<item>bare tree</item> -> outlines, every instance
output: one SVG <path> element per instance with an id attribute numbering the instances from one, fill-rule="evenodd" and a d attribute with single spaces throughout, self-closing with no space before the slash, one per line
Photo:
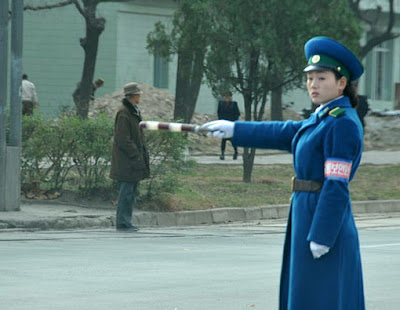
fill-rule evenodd
<path id="1" fill-rule="evenodd" d="M 387 12 L 383 12 L 382 7 L 378 4 L 374 9 L 361 10 L 360 5 L 361 0 L 348 0 L 350 7 L 353 11 L 358 20 L 368 25 L 369 29 L 368 34 L 370 35 L 367 40 L 364 46 L 360 46 L 360 50 L 359 54 L 362 59 L 376 46 L 386 41 L 394 39 L 400 36 L 400 34 L 393 33 L 393 28 L 395 24 L 395 19 L 394 0 L 387 0 L 389 11 Z M 386 25 L 382 26 L 382 22 L 386 21 Z"/>
<path id="2" fill-rule="evenodd" d="M 384 12 L 381 6 L 377 5 L 375 8 L 366 10 L 360 10 L 360 4 L 361 0 L 348 0 L 350 6 L 358 20 L 368 26 L 368 35 L 366 43 L 362 46 L 361 45 L 359 54 L 361 58 L 365 58 L 370 51 L 375 47 L 386 41 L 389 41 L 394 39 L 400 37 L 400 34 L 393 33 L 393 28 L 395 24 L 396 13 L 394 9 L 394 0 L 387 0 L 389 10 Z M 393 108 L 396 109 L 400 109 L 400 100 L 396 96 Z"/>
<path id="3" fill-rule="evenodd" d="M 80 44 L 84 51 L 84 61 L 81 79 L 74 92 L 74 101 L 77 110 L 77 114 L 83 118 L 87 118 L 88 114 L 90 98 L 92 93 L 92 85 L 97 58 L 99 39 L 100 35 L 104 31 L 106 22 L 105 18 L 97 16 L 96 11 L 98 4 L 108 2 L 128 2 L 128 0 L 67 0 L 65 1 L 61 1 L 55 4 L 38 6 L 26 5 L 24 9 L 33 11 L 58 8 L 70 5 L 74 5 L 85 21 L 86 29 L 86 35 L 84 38 L 80 38 Z"/>

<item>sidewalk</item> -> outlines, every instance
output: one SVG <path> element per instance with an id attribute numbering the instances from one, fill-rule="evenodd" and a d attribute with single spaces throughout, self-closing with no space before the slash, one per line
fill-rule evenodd
<path id="1" fill-rule="evenodd" d="M 95 209 L 59 204 L 35 203 L 22 203 L 20 211 L 6 212 L 0 212 L 0 232 L 18 229 L 49 230 L 81 229 L 98 227 L 107 228 L 115 227 L 115 207 L 108 209 Z M 165 212 L 135 212 L 133 218 L 133 224 L 142 227 L 190 226 L 218 224 L 234 222 L 243 222 L 270 219 L 283 219 L 287 217 L 289 205 L 269 205 L 269 206 L 235 208 L 219 208 L 197 211 Z M 359 215 L 370 213 L 389 213 L 400 212 L 400 200 L 390 200 L 386 201 L 375 201 L 353 202 L 353 208 L 354 214 Z"/>
<path id="2" fill-rule="evenodd" d="M 106 209 L 99 209 L 56 203 L 49 201 L 36 201 L 24 200 L 21 204 L 21 210 L 12 212 L 0 212 L 0 231 L 20 229 L 35 229 L 42 230 L 55 229 L 59 230 L 66 229 L 80 229 L 98 227 L 115 227 L 115 207 L 111 206 Z M 234 208 L 218 208 L 199 211 L 164 212 L 140 212 L 134 213 L 133 222 L 140 227 L 153 227 L 205 225 L 271 219 L 286 218 L 289 210 L 289 205 L 268 205 L 270 206 Z M 387 201 L 375 201 L 353 202 L 353 210 L 355 214 L 400 212 L 400 200 L 389 200 Z M 362 164 L 400 164 L 400 151 L 370 151 L 363 154 Z M 272 153 L 271 155 L 261 156 L 256 156 L 255 164 L 291 164 L 291 154 L 281 153 Z M 198 162 L 204 164 L 242 164 L 241 156 L 236 162 L 230 158 L 222 161 L 216 156 L 201 156 L 193 158 Z"/>
<path id="3" fill-rule="evenodd" d="M 367 151 L 363 153 L 362 158 L 361 164 L 381 165 L 386 164 L 400 164 L 400 151 L 378 151 L 375 150 L 371 151 Z M 255 157 L 254 164 L 258 165 L 281 164 L 292 164 L 292 154 L 285 152 L 280 152 L 276 151 L 278 152 L 273 152 L 269 155 L 257 155 L 257 152 Z M 194 156 L 193 159 L 197 162 L 201 164 L 215 164 L 242 165 L 243 161 L 241 156 L 238 157 L 238 160 L 233 160 L 231 154 L 228 153 L 225 157 L 225 160 L 220 160 L 219 155 L 211 156 Z"/>

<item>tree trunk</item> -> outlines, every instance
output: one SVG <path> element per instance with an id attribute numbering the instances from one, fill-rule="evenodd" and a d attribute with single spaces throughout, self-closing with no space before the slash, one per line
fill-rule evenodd
<path id="1" fill-rule="evenodd" d="M 247 183 L 251 183 L 253 167 L 254 165 L 254 161 L 256 150 L 257 149 L 252 149 L 246 148 L 244 149 L 243 158 L 243 182 Z"/>
<path id="2" fill-rule="evenodd" d="M 271 110 L 270 112 L 271 116 L 271 120 L 283 120 L 282 105 L 282 86 L 279 86 L 271 91 Z"/>
<path id="3" fill-rule="evenodd" d="M 257 100 L 257 91 L 257 70 L 259 59 L 260 53 L 254 50 L 250 52 L 249 59 L 249 70 L 247 78 L 247 82 L 241 85 L 244 102 L 245 110 L 245 120 L 248 121 L 257 120 L 257 105 L 254 101 L 254 117 L 252 120 L 252 114 L 253 100 Z M 254 149 L 245 148 L 243 156 L 243 182 L 247 183 L 251 183 L 252 174 L 255 154 L 256 150 Z M 237 68 L 241 67 L 238 63 Z M 243 76 L 243 72 L 239 74 Z"/>
<path id="4" fill-rule="evenodd" d="M 255 149 L 244 148 L 243 157 L 243 182 L 247 183 L 251 183 L 253 167 L 255 154 Z M 251 115 L 252 115 L 251 111 L 252 105 L 252 99 L 251 92 L 249 91 L 245 91 L 244 93 L 243 91 L 243 95 L 245 110 L 245 120 L 248 121 L 252 121 Z"/>
<path id="5" fill-rule="evenodd" d="M 204 71 L 203 68 L 204 54 L 203 52 L 191 53 L 193 54 L 181 53 L 178 54 L 178 65 L 177 70 L 176 91 L 175 97 L 174 120 L 181 120 L 187 123 L 190 123 L 194 113 Z"/>
<path id="6" fill-rule="evenodd" d="M 84 65 L 81 80 L 76 89 L 73 96 L 77 111 L 77 115 L 87 119 L 88 115 L 90 98 L 92 93 L 92 87 L 93 80 L 97 57 L 99 38 L 105 27 L 105 18 L 96 18 L 96 10 L 97 2 L 95 2 L 85 5 L 86 37 L 79 40 L 84 52 Z"/>

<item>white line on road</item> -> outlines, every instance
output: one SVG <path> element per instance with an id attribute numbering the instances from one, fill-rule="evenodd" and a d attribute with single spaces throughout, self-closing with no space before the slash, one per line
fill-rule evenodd
<path id="1" fill-rule="evenodd" d="M 381 247 L 396 246 L 400 246 L 400 243 L 390 243 L 392 244 L 387 244 L 373 245 L 369 245 L 361 246 L 361 248 L 377 248 Z"/>

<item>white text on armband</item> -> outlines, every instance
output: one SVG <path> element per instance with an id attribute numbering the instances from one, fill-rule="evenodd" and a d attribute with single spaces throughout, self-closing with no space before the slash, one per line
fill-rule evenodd
<path id="1" fill-rule="evenodd" d="M 341 181 L 348 182 L 350 177 L 351 172 L 352 162 L 344 159 L 334 158 L 328 158 L 325 162 L 324 174 L 326 179 L 332 179 Z"/>

